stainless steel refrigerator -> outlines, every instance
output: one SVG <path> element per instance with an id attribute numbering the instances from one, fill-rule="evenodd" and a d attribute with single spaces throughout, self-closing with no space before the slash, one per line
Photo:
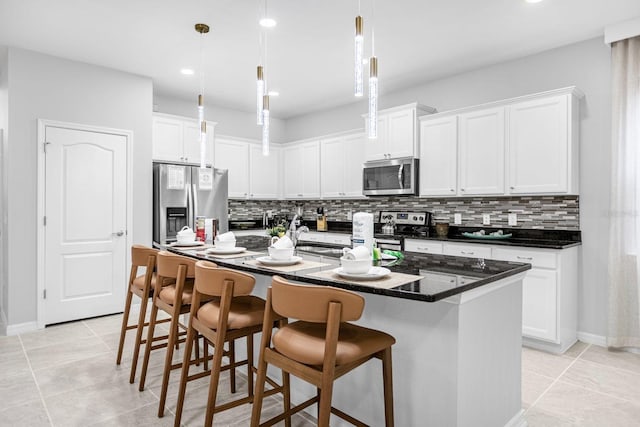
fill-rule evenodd
<path id="1" fill-rule="evenodd" d="M 186 225 L 190 227 L 195 231 L 195 218 L 201 216 L 218 220 L 218 232 L 228 232 L 228 171 L 224 169 L 215 169 L 209 168 L 201 169 L 197 166 L 165 163 L 153 163 L 153 239 L 155 243 L 166 244 L 176 241 L 176 233 Z"/>

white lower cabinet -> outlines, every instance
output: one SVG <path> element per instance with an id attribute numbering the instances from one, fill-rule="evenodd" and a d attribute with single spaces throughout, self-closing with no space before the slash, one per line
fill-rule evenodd
<path id="1" fill-rule="evenodd" d="M 427 253 L 528 263 L 533 267 L 527 271 L 523 281 L 522 322 L 523 345 L 559 354 L 563 353 L 577 341 L 577 319 L 578 247 L 562 249 L 545 249 L 503 246 L 483 244 L 444 242 L 416 239 L 405 239 L 405 250 L 410 252 Z M 457 279 L 458 284 L 465 284 L 468 278 L 461 277 Z"/>
<path id="2" fill-rule="evenodd" d="M 337 245 L 341 245 L 347 247 L 351 247 L 351 234 L 341 233 L 319 232 L 305 232 L 300 235 L 299 241 L 305 242 L 324 243 Z"/>

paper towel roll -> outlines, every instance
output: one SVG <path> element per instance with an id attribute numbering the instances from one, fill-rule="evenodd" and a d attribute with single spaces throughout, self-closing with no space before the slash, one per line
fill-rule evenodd
<path id="1" fill-rule="evenodd" d="M 365 246 L 368 250 L 370 254 L 373 250 L 374 238 L 373 239 L 374 229 L 373 214 L 365 212 L 358 212 L 353 215 L 352 225 L 353 229 L 352 239 L 354 248 L 358 246 Z"/>

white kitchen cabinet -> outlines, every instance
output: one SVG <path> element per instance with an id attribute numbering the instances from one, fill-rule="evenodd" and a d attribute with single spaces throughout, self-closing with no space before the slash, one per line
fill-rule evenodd
<path id="1" fill-rule="evenodd" d="M 458 154 L 457 150 L 458 138 L 458 123 L 457 116 L 453 115 L 436 119 L 431 119 L 427 116 L 420 119 L 420 142 L 419 189 L 420 196 L 453 196 L 457 194 L 457 170 Z"/>
<path id="2" fill-rule="evenodd" d="M 157 161 L 176 162 L 181 162 L 193 164 L 200 164 L 200 125 L 197 120 L 176 116 L 158 113 L 154 113 L 152 120 L 152 159 Z M 214 163 L 214 147 L 215 123 L 207 121 L 207 138 L 206 163 L 210 165 Z"/>
<path id="3" fill-rule="evenodd" d="M 283 166 L 284 172 L 283 177 L 284 197 L 287 199 L 299 199 L 320 198 L 320 143 L 317 139 L 313 141 L 292 143 L 286 145 L 283 149 Z"/>
<path id="4" fill-rule="evenodd" d="M 479 110 L 458 115 L 459 149 L 459 194 L 463 196 L 472 195 L 501 195 L 505 193 L 504 181 L 505 173 L 505 124 L 504 107 Z"/>
<path id="5" fill-rule="evenodd" d="M 519 102 L 508 106 L 508 143 L 509 149 L 508 170 L 509 194 L 570 193 L 577 194 L 578 138 L 578 127 L 571 125 L 577 121 L 577 100 L 571 93 Z"/>
<path id="6" fill-rule="evenodd" d="M 436 254 L 443 254 L 443 243 L 417 239 L 405 239 L 404 244 L 404 251 L 423 253 Z"/>
<path id="7" fill-rule="evenodd" d="M 270 156 L 262 156 L 262 149 L 261 144 L 255 141 L 221 137 L 216 140 L 215 149 L 215 168 L 228 169 L 228 190 L 229 198 L 240 199 L 276 199 L 280 197 L 281 170 L 280 165 L 280 148 L 272 144 L 270 148 Z"/>
<path id="8" fill-rule="evenodd" d="M 249 151 L 249 198 L 254 199 L 276 199 L 280 198 L 280 175 L 281 173 L 280 162 L 281 148 L 271 145 L 269 156 L 263 156 L 262 151 L 262 146 L 259 144 L 250 144 Z"/>
<path id="9" fill-rule="evenodd" d="M 364 161 L 365 134 L 359 132 L 355 134 L 344 135 L 321 140 L 320 145 L 321 158 L 320 162 L 321 198 L 343 198 L 362 197 L 362 165 Z"/>
<path id="10" fill-rule="evenodd" d="M 365 147 L 365 161 L 406 157 L 419 157 L 418 143 L 419 139 L 419 130 L 416 125 L 418 116 L 435 112 L 435 109 L 415 103 L 378 111 L 378 127 L 377 138 L 368 140 Z M 368 117 L 365 116 L 365 129 L 368 129 Z"/>
<path id="11" fill-rule="evenodd" d="M 245 141 L 223 138 L 217 138 L 215 146 L 215 168 L 228 169 L 228 198 L 243 199 L 248 197 L 249 193 L 249 144 Z"/>
<path id="12" fill-rule="evenodd" d="M 492 255 L 492 251 L 491 246 L 487 245 L 475 244 L 464 244 L 448 242 L 443 242 L 443 253 L 446 255 L 475 258 L 482 258 L 491 259 Z"/>
<path id="13" fill-rule="evenodd" d="M 577 341 L 577 251 L 576 247 L 559 250 L 543 249 L 494 247 L 492 254 L 493 259 L 530 263 L 533 267 L 527 273 L 523 281 L 523 344 L 555 353 L 562 353 Z"/>

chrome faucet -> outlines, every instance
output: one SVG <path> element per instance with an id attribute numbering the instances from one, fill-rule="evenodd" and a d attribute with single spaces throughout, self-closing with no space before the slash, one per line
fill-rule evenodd
<path id="1" fill-rule="evenodd" d="M 296 227 L 300 224 L 299 217 L 296 213 L 293 218 L 290 224 L 289 229 L 287 233 L 288 237 L 292 240 L 294 247 L 295 247 L 300 236 L 304 232 L 309 232 L 309 228 L 306 226 Z"/>

